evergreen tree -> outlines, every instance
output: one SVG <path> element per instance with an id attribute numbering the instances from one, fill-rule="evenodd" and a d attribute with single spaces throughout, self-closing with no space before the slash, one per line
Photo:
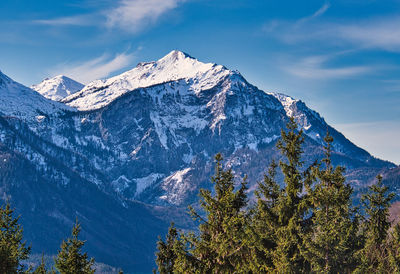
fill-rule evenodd
<path id="1" fill-rule="evenodd" d="M 274 160 L 270 166 L 268 173 L 264 175 L 264 180 L 258 184 L 258 188 L 255 192 L 257 200 L 256 206 L 251 213 L 251 224 L 248 228 L 247 234 L 250 239 L 251 253 L 251 258 L 249 268 L 252 272 L 256 272 L 260 271 L 265 272 L 270 272 L 274 269 L 273 258 L 273 254 L 277 244 L 274 233 L 278 227 L 279 222 L 279 218 L 277 210 L 278 201 L 282 195 L 282 191 L 279 185 L 275 180 L 277 164 Z"/>
<path id="2" fill-rule="evenodd" d="M 313 188 L 308 187 L 309 199 L 312 206 L 311 230 L 304 239 L 304 255 L 311 264 L 313 272 L 322 273 L 330 273 L 349 272 L 354 265 L 353 255 L 355 245 L 357 241 L 358 219 L 353 217 L 355 211 L 351 205 L 351 198 L 352 190 L 351 186 L 345 183 L 344 168 L 340 166 L 334 168 L 331 161 L 331 144 L 334 140 L 328 133 L 325 139 L 325 158 L 322 160 L 324 168 L 319 165 L 313 169 L 315 176 L 317 180 Z"/>
<path id="3" fill-rule="evenodd" d="M 86 241 L 79 240 L 78 237 L 81 229 L 80 225 L 77 221 L 72 230 L 72 237 L 61 243 L 61 249 L 58 253 L 57 257 L 55 260 L 55 266 L 58 271 L 62 274 L 84 274 L 88 273 L 93 274 L 95 270 L 92 267 L 94 263 L 94 259 L 88 259 L 87 253 L 82 253 L 81 249 Z"/>
<path id="4" fill-rule="evenodd" d="M 238 190 L 235 191 L 234 177 L 231 169 L 225 171 L 222 167 L 222 156 L 218 153 L 215 158 L 216 160 L 216 170 L 215 175 L 211 178 L 214 185 L 215 194 L 208 190 L 204 189 L 200 190 L 201 204 L 205 214 L 204 218 L 192 208 L 190 208 L 193 217 L 201 222 L 198 236 L 193 233 L 184 236 L 185 242 L 179 248 L 176 272 L 187 273 L 227 273 L 240 272 L 242 268 L 246 266 L 246 262 L 249 258 L 246 246 L 245 237 L 245 215 L 244 208 L 247 202 L 246 187 L 246 179 L 243 180 Z"/>
<path id="5" fill-rule="evenodd" d="M 391 236 L 388 240 L 387 246 L 388 258 L 389 272 L 392 273 L 400 273 L 400 224 L 398 223 L 394 226 L 393 231 Z"/>
<path id="6" fill-rule="evenodd" d="M 274 210 L 277 217 L 276 229 L 274 233 L 274 237 L 276 242 L 276 247 L 273 253 L 273 263 L 277 272 L 284 273 L 304 272 L 308 270 L 309 266 L 301 253 L 301 249 L 303 241 L 302 237 L 305 223 L 304 217 L 306 212 L 308 211 L 307 198 L 303 192 L 305 186 L 311 179 L 308 173 L 302 173 L 300 170 L 303 165 L 301 158 L 302 151 L 301 146 L 304 141 L 303 130 L 297 131 L 297 125 L 292 116 L 287 126 L 288 131 L 281 130 L 281 139 L 277 142 L 277 147 L 281 152 L 285 159 L 279 163 L 280 168 L 284 176 L 284 181 L 285 185 L 282 192 L 278 198 Z"/>
<path id="7" fill-rule="evenodd" d="M 309 265 L 301 252 L 303 243 L 303 236 L 308 227 L 309 220 L 306 216 L 309 209 L 309 204 L 307 200 L 307 196 L 304 191 L 306 185 L 310 185 L 313 180 L 313 175 L 310 168 L 303 172 L 301 170 L 302 166 L 301 157 L 302 151 L 301 146 L 304 141 L 302 130 L 297 131 L 297 125 L 292 117 L 287 125 L 287 131 L 281 130 L 281 139 L 277 142 L 277 147 L 280 151 L 284 159 L 278 163 L 284 177 L 284 186 L 282 189 L 275 180 L 276 170 L 278 165 L 273 161 L 263 181 L 258 184 L 258 188 L 256 192 L 257 204 L 251 215 L 251 224 L 248 229 L 248 233 L 250 240 L 251 257 L 250 268 L 253 272 L 263 271 L 264 272 L 276 272 L 283 273 L 304 272 L 309 270 Z"/>
<path id="8" fill-rule="evenodd" d="M 6 205 L 0 208 L 0 273 L 19 273 L 24 272 L 24 267 L 21 263 L 21 261 L 27 259 L 31 248 L 26 246 L 26 242 L 23 242 L 23 229 L 19 223 L 19 217 L 14 218 L 13 215 L 14 211 L 8 202 Z"/>
<path id="9" fill-rule="evenodd" d="M 169 273 L 173 273 L 174 269 L 174 265 L 177 257 L 176 251 L 174 249 L 178 240 L 178 232 L 173 223 L 172 223 L 168 231 L 165 243 L 160 237 L 157 243 L 157 247 L 158 251 L 156 254 L 156 265 L 157 263 L 159 273 L 164 274 Z"/>
<path id="10" fill-rule="evenodd" d="M 367 219 L 365 221 L 363 225 L 365 241 L 363 249 L 359 252 L 360 264 L 357 268 L 357 273 L 373 272 L 377 271 L 386 272 L 388 267 L 387 254 L 387 242 L 388 231 L 390 227 L 389 214 L 390 201 L 394 198 L 394 193 L 388 193 L 388 187 L 382 184 L 382 176 L 378 175 L 377 178 L 378 182 L 375 184 L 369 187 L 369 193 L 363 195 L 362 200 L 364 206 Z"/>
<path id="11" fill-rule="evenodd" d="M 51 272 L 47 270 L 44 258 L 44 255 L 42 254 L 41 262 L 40 263 L 36 269 L 35 269 L 33 273 L 36 274 L 41 274 L 54 273 L 56 272 L 52 271 Z"/>

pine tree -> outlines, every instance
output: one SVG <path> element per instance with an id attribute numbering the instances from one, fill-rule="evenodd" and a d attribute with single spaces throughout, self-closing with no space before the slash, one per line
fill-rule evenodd
<path id="1" fill-rule="evenodd" d="M 231 169 L 225 171 L 222 167 L 222 156 L 218 153 L 215 158 L 216 160 L 216 170 L 215 174 L 212 178 L 215 194 L 208 190 L 202 189 L 200 192 L 201 201 L 200 202 L 205 214 L 204 218 L 192 208 L 190 208 L 193 217 L 201 222 L 199 226 L 199 236 L 192 233 L 184 236 L 185 243 L 181 245 L 188 248 L 178 253 L 177 267 L 176 271 L 183 273 L 227 273 L 240 272 L 247 264 L 246 262 L 249 258 L 246 247 L 245 236 L 245 225 L 246 227 L 244 207 L 247 205 L 246 184 L 246 179 L 243 180 L 238 190 L 235 191 L 234 177 Z"/>
<path id="2" fill-rule="evenodd" d="M 8 202 L 6 205 L 0 208 L 0 273 L 20 273 L 24 271 L 24 267 L 21 263 L 21 261 L 27 259 L 29 255 L 31 248 L 26 246 L 26 242 L 23 242 L 23 230 L 22 226 L 18 223 L 19 217 L 14 218 L 13 215 L 14 211 Z"/>
<path id="3" fill-rule="evenodd" d="M 285 186 L 279 197 L 274 209 L 278 218 L 276 223 L 277 227 L 274 233 L 275 240 L 277 245 L 273 253 L 273 263 L 277 272 L 283 273 L 307 271 L 309 267 L 301 252 L 301 248 L 303 241 L 302 236 L 305 222 L 304 221 L 305 214 L 308 210 L 307 199 L 303 192 L 305 184 L 308 184 L 311 179 L 308 172 L 303 173 L 299 170 L 304 166 L 301 160 L 302 150 L 301 146 L 304 141 L 303 130 L 297 131 L 297 125 L 292 116 L 287 126 L 288 131 L 281 130 L 281 139 L 277 142 L 277 147 L 285 158 L 285 161 L 280 161 L 279 165 L 283 173 Z"/>
<path id="4" fill-rule="evenodd" d="M 173 223 L 172 223 L 168 231 L 165 243 L 160 237 L 157 243 L 157 247 L 158 251 L 156 254 L 156 265 L 157 263 L 159 273 L 164 274 L 169 273 L 173 273 L 174 269 L 174 265 L 177 257 L 176 251 L 174 249 L 178 240 L 178 232 Z"/>
<path id="5" fill-rule="evenodd" d="M 62 274 L 84 274 L 88 273 L 93 274 L 95 270 L 92 267 L 94 263 L 94 259 L 88 259 L 87 253 L 82 253 L 81 249 L 84 245 L 85 241 L 79 240 L 78 237 L 81 229 L 80 225 L 77 221 L 72 230 L 72 237 L 61 243 L 61 249 L 58 253 L 57 257 L 55 260 L 55 266 L 58 271 Z"/>
<path id="6" fill-rule="evenodd" d="M 304 141 L 303 130 L 297 131 L 297 125 L 292 117 L 287 125 L 287 131 L 281 130 L 281 139 L 277 142 L 277 147 L 280 151 L 284 159 L 278 163 L 284 177 L 284 186 L 282 189 L 275 180 L 276 170 L 278 166 L 273 160 L 268 172 L 264 177 L 264 181 L 259 183 L 256 193 L 257 200 L 257 204 L 251 215 L 251 224 L 248 228 L 247 233 L 251 239 L 249 244 L 251 252 L 250 268 L 254 273 L 259 271 L 284 273 L 303 272 L 309 270 L 309 264 L 305 259 L 301 252 L 302 248 L 304 231 L 307 230 L 309 221 L 306 215 L 309 209 L 309 204 L 307 200 L 307 196 L 304 192 L 306 185 L 310 185 L 313 179 L 310 166 L 305 172 L 300 171 L 303 165 L 301 161 L 302 150 L 301 146 Z"/>
<path id="7" fill-rule="evenodd" d="M 387 242 L 388 231 L 390 227 L 389 214 L 390 201 L 394 198 L 394 193 L 388 193 L 388 187 L 382 184 L 382 176 L 378 175 L 377 178 L 378 182 L 375 184 L 369 187 L 369 193 L 363 195 L 362 200 L 367 218 L 364 223 L 364 231 L 365 241 L 363 249 L 359 252 L 360 264 L 357 268 L 357 273 L 373 272 L 378 271 L 385 272 L 388 266 L 387 257 L 386 240 Z"/>
<path id="8" fill-rule="evenodd" d="M 334 168 L 331 161 L 331 144 L 334 140 L 328 133 L 325 139 L 325 158 L 322 160 L 324 167 L 323 169 L 320 164 L 313 169 L 317 181 L 313 187 L 308 187 L 309 197 L 312 207 L 311 230 L 304 239 L 304 252 L 305 256 L 312 266 L 312 271 L 319 273 L 330 273 L 349 272 L 354 264 L 353 255 L 358 227 L 358 219 L 354 217 L 355 210 L 351 207 L 351 199 L 352 189 L 350 185 L 345 183 L 344 168 L 340 166 Z"/>
<path id="9" fill-rule="evenodd" d="M 249 268 L 252 272 L 270 272 L 274 269 L 273 258 L 273 254 L 277 244 L 274 233 L 278 227 L 279 222 L 279 218 L 277 210 L 278 201 L 282 195 L 282 191 L 279 185 L 275 180 L 277 164 L 273 160 L 267 174 L 264 175 L 264 180 L 258 183 L 258 188 L 255 192 L 257 203 L 255 208 L 251 212 L 251 224 L 248 228 L 247 234 L 250 239 L 251 253 L 251 258 Z"/>
<path id="10" fill-rule="evenodd" d="M 47 270 L 44 258 L 44 255 L 42 254 L 41 262 L 40 263 L 36 269 L 35 269 L 33 273 L 36 274 L 41 274 L 54 273 L 56 272 L 52 271 L 51 272 Z"/>
<path id="11" fill-rule="evenodd" d="M 387 242 L 388 262 L 388 266 L 390 274 L 391 273 L 400 273 L 400 223 L 398 223 L 394 226 L 392 234 L 390 238 Z"/>

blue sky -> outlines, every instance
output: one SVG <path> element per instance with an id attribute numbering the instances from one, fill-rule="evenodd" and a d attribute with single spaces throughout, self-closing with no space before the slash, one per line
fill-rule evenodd
<path id="1" fill-rule="evenodd" d="M 240 71 L 248 81 L 264 90 L 282 92 L 304 101 L 312 108 L 316 110 L 330 123 L 358 145 L 377 156 L 400 164 L 400 0 L 377 1 L 369 0 L 303 1 L 229 0 L 1 0 L 0 5 L 0 70 L 16 80 L 26 85 L 37 83 L 46 77 L 63 74 L 85 83 L 95 79 L 114 75 L 133 67 L 140 61 L 156 60 L 174 49 L 179 49 L 205 62 L 214 62 Z"/>

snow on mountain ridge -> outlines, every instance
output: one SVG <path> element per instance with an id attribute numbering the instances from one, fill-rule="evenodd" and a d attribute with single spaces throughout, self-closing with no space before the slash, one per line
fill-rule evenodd
<path id="1" fill-rule="evenodd" d="M 46 78 L 40 83 L 36 85 L 32 85 L 31 88 L 41 94 L 45 97 L 52 100 L 56 101 L 60 101 L 64 98 L 82 89 L 84 85 L 66 76 L 62 75 L 59 75 L 52 78 Z"/>
<path id="2" fill-rule="evenodd" d="M 203 63 L 182 52 L 174 50 L 159 60 L 154 62 L 140 63 L 133 69 L 114 77 L 104 80 L 96 80 L 84 87 L 81 91 L 71 95 L 62 100 L 66 104 L 79 110 L 91 110 L 100 108 L 108 104 L 118 97 L 129 91 L 139 88 L 147 87 L 162 83 L 184 79 L 192 79 L 191 87 L 194 92 L 198 93 L 202 90 L 208 89 L 214 86 L 224 78 L 236 73 L 227 69 L 223 66 L 210 63 Z"/>
<path id="3" fill-rule="evenodd" d="M 288 117 L 294 117 L 297 123 L 306 131 L 310 129 L 312 125 L 310 119 L 311 118 L 317 120 L 323 125 L 327 126 L 325 120 L 316 112 L 307 107 L 301 100 L 294 99 L 293 97 L 280 93 L 267 93 L 278 99 L 284 108 L 285 112 Z"/>
<path id="4" fill-rule="evenodd" d="M 74 111 L 69 107 L 60 103 L 51 101 L 45 98 L 33 90 L 11 79 L 0 71 L 0 113 L 7 116 L 16 117 L 30 122 L 38 120 L 38 121 L 42 120 L 45 115 L 53 115 L 65 111 Z"/>

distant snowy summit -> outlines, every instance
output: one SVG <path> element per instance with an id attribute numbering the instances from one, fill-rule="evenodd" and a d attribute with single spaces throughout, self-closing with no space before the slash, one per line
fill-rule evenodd
<path id="1" fill-rule="evenodd" d="M 32 85 L 31 88 L 47 98 L 56 101 L 61 101 L 62 99 L 83 89 L 84 85 L 66 76 L 62 75 L 59 75 L 52 78 L 46 78 L 40 83 L 36 85 Z"/>

